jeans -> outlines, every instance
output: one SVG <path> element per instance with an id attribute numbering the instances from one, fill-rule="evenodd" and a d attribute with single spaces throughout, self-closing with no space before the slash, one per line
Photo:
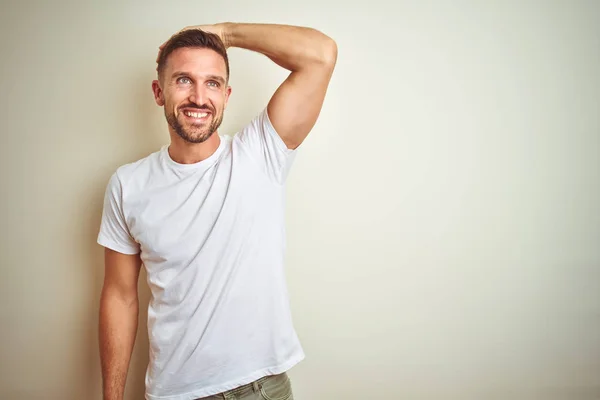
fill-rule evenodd
<path id="1" fill-rule="evenodd" d="M 277 375 L 266 376 L 251 383 L 219 394 L 206 397 L 197 400 L 281 400 L 293 400 L 292 387 L 288 376 L 285 372 Z"/>

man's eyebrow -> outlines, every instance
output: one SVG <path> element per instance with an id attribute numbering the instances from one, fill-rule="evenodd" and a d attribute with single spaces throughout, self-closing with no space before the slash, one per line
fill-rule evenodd
<path id="1" fill-rule="evenodd" d="M 208 75 L 206 78 L 209 80 L 213 80 L 217 81 L 223 85 L 227 82 L 225 80 L 223 77 L 216 75 Z"/>

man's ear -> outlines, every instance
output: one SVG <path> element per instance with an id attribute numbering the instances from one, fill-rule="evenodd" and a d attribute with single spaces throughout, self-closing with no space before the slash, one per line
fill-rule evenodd
<path id="1" fill-rule="evenodd" d="M 155 101 L 158 106 L 164 106 L 165 103 L 162 88 L 161 90 L 160 84 L 158 80 L 153 80 L 152 83 L 152 88 L 154 96 Z"/>
<path id="2" fill-rule="evenodd" d="M 225 97 L 224 108 L 226 108 L 228 103 L 229 98 L 231 94 L 232 89 L 231 86 L 228 86 L 225 93 Z"/>

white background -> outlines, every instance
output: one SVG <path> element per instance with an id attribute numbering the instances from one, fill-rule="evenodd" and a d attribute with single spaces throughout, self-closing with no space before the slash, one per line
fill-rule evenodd
<path id="1" fill-rule="evenodd" d="M 297 400 L 362 399 L 584 400 L 600 397 L 600 3 L 595 1 L 459 1 L 419 2 L 310 0 L 293 2 L 235 1 L 42 2 L 3 0 L 0 13 L 0 164 L 1 170 L 0 399 L 101 399 L 97 331 L 98 300 L 103 277 L 102 248 L 95 244 L 106 182 L 117 167 L 157 150 L 169 140 L 162 110 L 154 104 L 151 89 L 158 46 L 184 26 L 226 21 L 279 23 L 312 26 L 336 39 L 339 50 L 338 63 L 319 122 L 301 148 L 288 184 L 288 279 L 296 327 L 308 358 L 290 372 Z M 287 73 L 259 53 L 230 49 L 232 97 L 220 133 L 233 134 L 261 110 Z M 140 326 L 125 399 L 142 399 L 147 350 L 145 311 L 149 293 L 142 273 Z"/>

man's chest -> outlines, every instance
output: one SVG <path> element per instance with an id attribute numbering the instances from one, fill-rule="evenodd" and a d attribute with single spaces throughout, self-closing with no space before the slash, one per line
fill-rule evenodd
<path id="1" fill-rule="evenodd" d="M 183 262 L 204 249 L 216 249 L 233 240 L 242 240 L 253 232 L 256 224 L 266 223 L 280 207 L 280 190 L 261 175 L 239 168 L 232 168 L 228 165 L 222 165 L 198 177 L 191 176 L 154 185 L 129 198 L 126 204 L 127 213 L 126 218 L 131 235 L 140 245 L 143 257 L 152 259 L 159 262 L 166 260 Z"/>

